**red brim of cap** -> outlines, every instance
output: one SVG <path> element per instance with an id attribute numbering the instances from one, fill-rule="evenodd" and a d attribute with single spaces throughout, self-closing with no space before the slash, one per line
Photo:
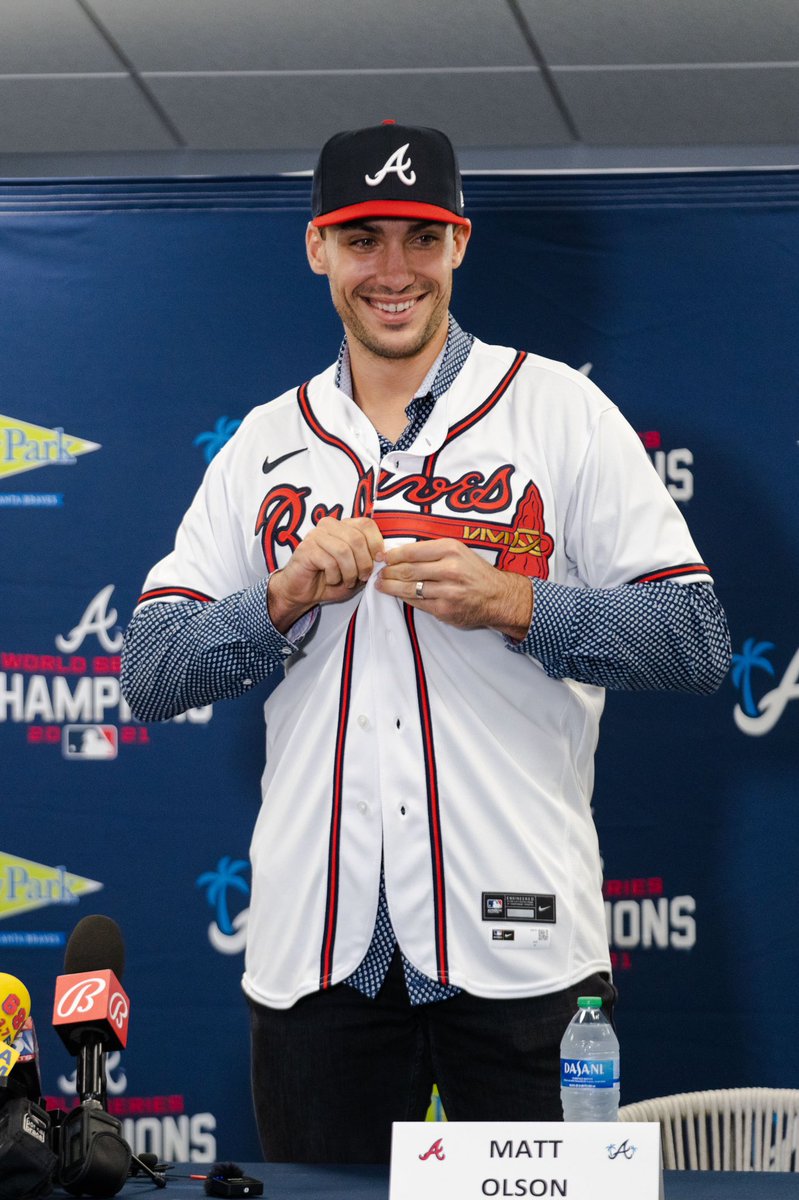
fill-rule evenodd
<path id="1" fill-rule="evenodd" d="M 384 200 L 365 202 L 345 207 L 313 218 L 312 223 L 315 227 L 324 227 L 343 224 L 361 219 L 378 218 L 403 218 L 468 226 L 472 223 L 466 218 L 442 207 L 417 202 Z"/>

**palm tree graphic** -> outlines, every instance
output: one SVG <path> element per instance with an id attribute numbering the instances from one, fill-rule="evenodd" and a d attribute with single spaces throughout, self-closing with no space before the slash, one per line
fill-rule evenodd
<path id="1" fill-rule="evenodd" d="M 245 895 L 249 895 L 249 885 L 239 874 L 250 865 L 244 860 L 233 860 L 227 855 L 218 861 L 216 870 L 203 873 L 196 881 L 197 887 L 207 887 L 206 899 L 216 910 L 216 922 L 221 932 L 226 935 L 233 935 L 236 931 L 229 914 L 227 898 L 229 889 L 234 888 Z"/>
<path id="2" fill-rule="evenodd" d="M 773 666 L 765 655 L 767 651 L 774 649 L 774 644 L 769 642 L 756 643 L 754 638 L 750 638 L 745 641 L 741 654 L 732 654 L 732 684 L 741 690 L 743 712 L 750 717 L 758 717 L 759 709 L 754 699 L 752 688 L 752 672 L 755 668 L 763 670 L 772 676 L 775 674 Z"/>
<path id="3" fill-rule="evenodd" d="M 209 463 L 233 435 L 241 423 L 240 419 L 229 418 L 221 415 L 217 420 L 213 430 L 199 434 L 192 442 L 197 446 L 204 446 L 204 456 L 206 463 Z"/>

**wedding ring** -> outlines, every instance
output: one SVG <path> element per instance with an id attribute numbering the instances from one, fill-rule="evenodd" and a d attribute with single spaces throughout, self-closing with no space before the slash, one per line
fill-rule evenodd
<path id="1" fill-rule="evenodd" d="M 418 599 L 424 599 L 424 581 L 417 581 L 415 585 L 415 597 Z"/>

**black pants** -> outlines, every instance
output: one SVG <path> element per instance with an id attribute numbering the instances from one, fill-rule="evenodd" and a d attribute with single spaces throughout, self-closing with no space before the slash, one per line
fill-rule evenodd
<path id="1" fill-rule="evenodd" d="M 606 1014 L 611 1018 L 617 992 L 605 975 L 594 975 L 566 990 L 546 996 L 505 1000 L 484 999 L 467 994 L 412 1008 L 407 995 L 399 956 L 396 952 L 379 997 L 373 1001 L 345 983 L 305 997 L 286 1011 L 251 1003 L 252 1077 L 255 1114 L 266 1161 L 380 1163 L 389 1162 L 392 1121 L 423 1120 L 435 1082 L 448 1119 L 461 1121 L 561 1121 L 558 1046 L 582 994 L 602 996 Z"/>

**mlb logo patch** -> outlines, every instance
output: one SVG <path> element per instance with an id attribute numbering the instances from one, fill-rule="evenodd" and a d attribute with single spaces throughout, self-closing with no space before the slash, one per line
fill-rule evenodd
<path id="1" fill-rule="evenodd" d="M 62 739 L 62 755 L 68 759 L 95 760 L 108 760 L 117 758 L 118 746 L 118 732 L 115 725 L 69 725 L 64 727 Z"/>
<path id="2" fill-rule="evenodd" d="M 495 913 L 503 911 L 504 905 L 504 897 L 486 897 L 486 908 L 487 912 Z"/>

